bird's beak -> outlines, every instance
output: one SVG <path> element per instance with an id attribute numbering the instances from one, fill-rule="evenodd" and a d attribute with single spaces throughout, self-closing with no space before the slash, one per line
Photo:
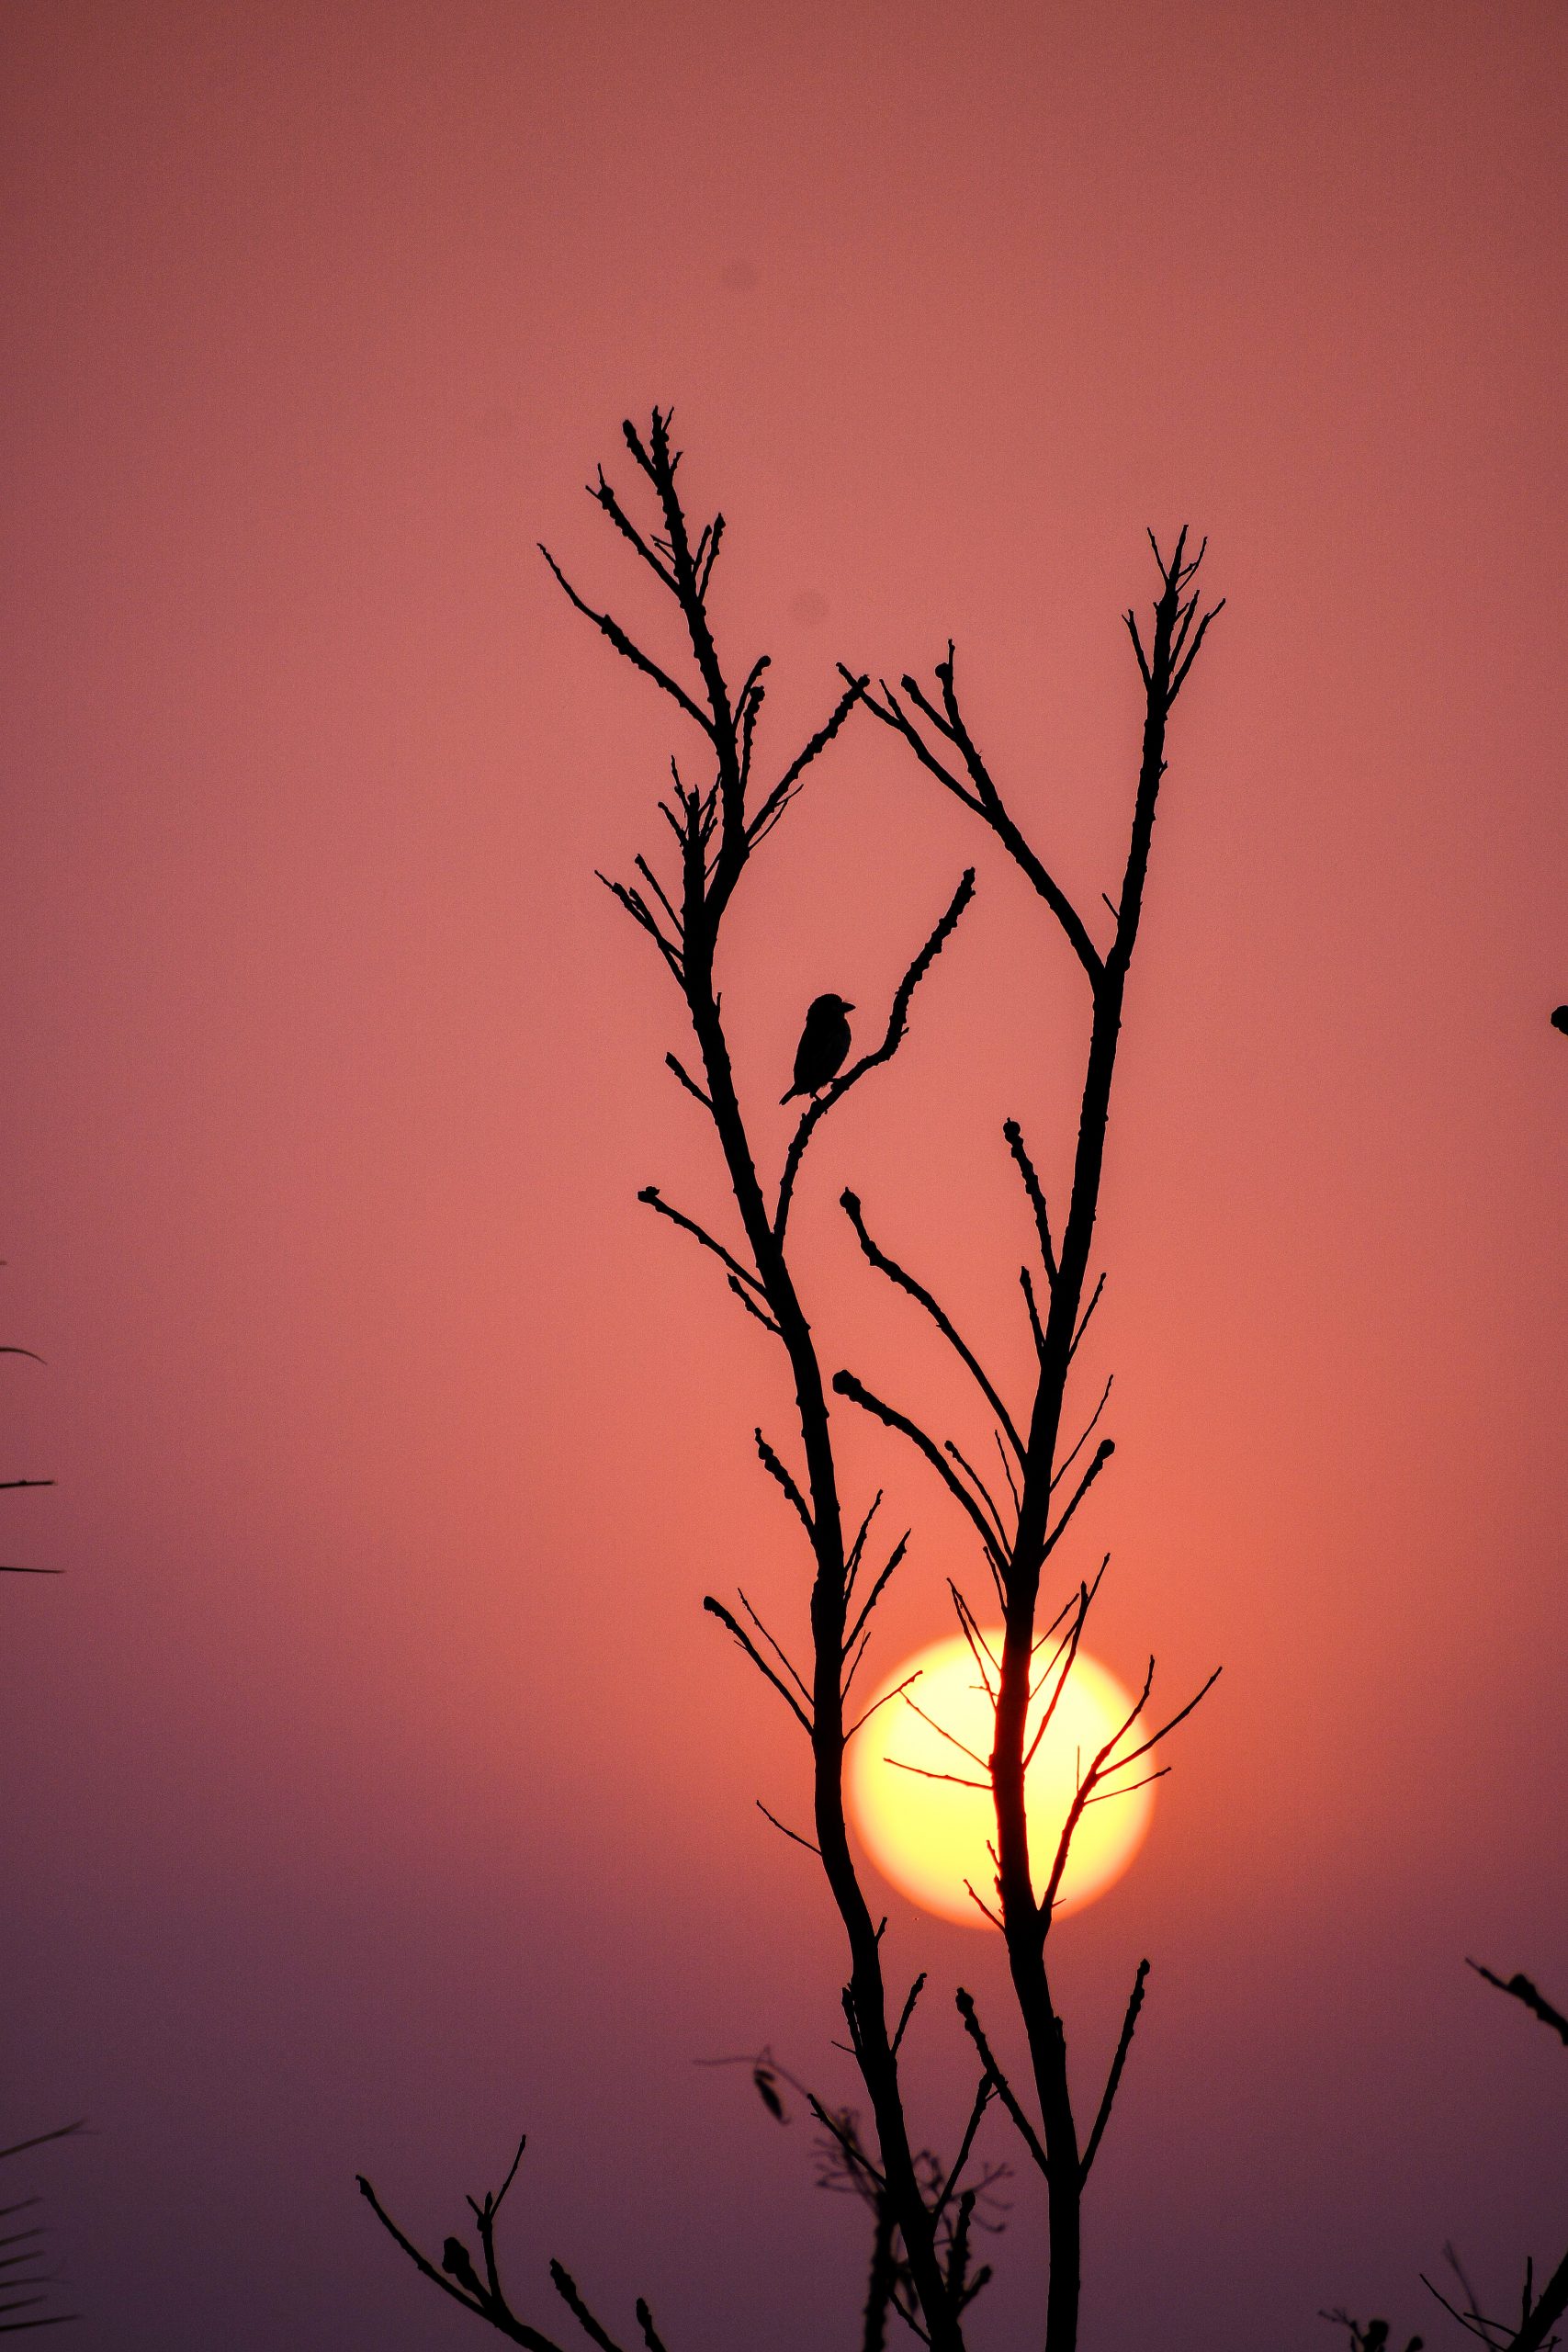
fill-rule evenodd
<path id="1" fill-rule="evenodd" d="M 847 1001 L 840 1000 L 841 1010 L 845 1012 L 851 1011 L 856 1009 L 853 1003 Z"/>

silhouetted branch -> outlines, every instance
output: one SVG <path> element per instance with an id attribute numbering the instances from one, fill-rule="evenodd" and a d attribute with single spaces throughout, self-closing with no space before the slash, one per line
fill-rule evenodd
<path id="1" fill-rule="evenodd" d="M 1005 1577 L 1007 1562 L 998 1539 L 978 1503 L 949 1464 L 939 1446 L 908 1417 L 871 1393 L 853 1374 L 842 1369 L 833 1376 L 832 1389 L 908 1439 L 927 1458 L 970 1519 L 998 1574 Z"/>
<path id="2" fill-rule="evenodd" d="M 866 707 L 881 722 L 898 732 L 922 765 L 950 793 L 974 813 L 984 814 L 980 803 L 955 774 L 935 756 L 897 700 L 885 678 L 878 681 L 882 700 L 867 695 Z M 930 709 L 917 691 L 913 697 L 919 707 L 929 713 Z M 840 674 L 849 680 L 853 674 L 843 663 L 837 665 Z"/>
<path id="3" fill-rule="evenodd" d="M 608 2334 L 584 2303 L 571 2276 L 558 2260 L 552 2259 L 549 2265 L 549 2275 L 553 2285 L 583 2330 L 601 2352 L 621 2352 L 621 2348 Z"/>
<path id="4" fill-rule="evenodd" d="M 1381 2320 L 1372 2320 L 1364 2328 L 1342 2309 L 1322 2311 L 1319 2316 L 1333 2324 L 1346 2328 L 1349 2337 L 1350 2352 L 1392 2352 L 1388 2324 Z M 1419 2335 L 1410 2337 L 1405 2352 L 1423 2352 L 1424 2340 Z"/>
<path id="5" fill-rule="evenodd" d="M 756 1274 L 745 1268 L 732 1253 L 694 1220 L 664 1201 L 657 1187 L 649 1185 L 639 1190 L 637 1199 L 691 1235 L 702 1245 L 721 1260 L 733 1276 L 760 1297 L 764 1295 L 763 1287 Z"/>
<path id="6" fill-rule="evenodd" d="M 87 2119 L 82 2118 L 62 2127 L 57 2127 L 0 2149 L 0 2162 L 31 2149 L 80 2134 L 87 2130 Z"/>
<path id="7" fill-rule="evenodd" d="M 848 1728 L 844 1736 L 846 1747 L 862 1727 L 879 1711 L 897 1698 L 906 1693 L 914 1681 L 919 1679 L 922 1669 L 918 1668 L 902 1681 L 880 1695 Z"/>
<path id="8" fill-rule="evenodd" d="M 617 529 L 655 573 L 663 587 L 671 593 L 677 593 L 677 583 L 673 574 L 645 540 L 627 516 L 600 467 L 597 470 L 597 485 L 589 485 L 589 492 Z"/>
<path id="9" fill-rule="evenodd" d="M 1124 1776 L 1198 1702 L 1124 1754 L 1153 1680 L 1077 1788 L 1044 1899 L 1032 1893 L 1024 1783 L 1037 1649 L 1077 1611 L 1045 1672 L 1047 1715 L 1060 1700 L 1092 1592 L 1084 1585 L 1039 1636 L 1041 1574 L 1112 1450 L 1103 1440 L 1059 1515 L 1054 1496 L 1093 1437 L 1106 1394 L 1071 1451 L 1058 1459 L 1069 1370 L 1104 1288 L 1087 1289 L 1125 988 L 1139 924 L 1170 708 L 1218 609 L 1201 608 L 1184 530 L 1161 567 L 1152 638 L 1129 625 L 1145 690 L 1143 736 L 1123 878 L 1109 906 L 1115 935 L 1102 955 L 1061 883 L 1021 831 L 959 705 L 951 640 L 930 693 L 906 674 L 899 693 L 845 668 L 836 707 L 757 806 L 749 808 L 765 657 L 731 691 L 705 605 L 723 517 L 693 535 L 677 486 L 669 411 L 654 410 L 647 437 L 627 423 L 626 444 L 658 500 L 662 528 L 645 531 L 599 475 L 598 503 L 681 611 L 702 689 L 689 693 L 606 615 L 594 612 L 547 558 L 573 606 L 703 729 L 715 758 L 711 785 L 660 804 L 681 852 L 681 888 L 666 888 L 639 859 L 640 887 L 609 886 L 656 943 L 683 997 L 702 1059 L 673 1073 L 708 1111 L 722 1151 L 750 1265 L 649 1191 L 642 1195 L 722 1260 L 731 1286 L 785 1348 L 799 1416 L 801 1475 L 759 1441 L 762 1459 L 799 1517 L 813 1549 L 811 1672 L 799 1670 L 741 1596 L 781 1673 L 721 1603 L 705 1600 L 811 1736 L 817 1847 L 851 1947 L 844 2016 L 875 2116 L 878 2164 L 845 2117 L 810 2102 L 853 2185 L 887 2225 L 866 2317 L 867 2342 L 879 2341 L 890 2308 L 938 2352 L 964 2352 L 960 2315 L 985 2273 L 968 2276 L 972 2194 L 913 2153 L 905 2116 L 895 2036 L 889 2037 L 878 1928 L 861 1891 L 843 1816 L 842 1759 L 847 1730 L 845 1693 L 865 1652 L 870 1615 L 904 1549 L 897 1545 L 852 1625 L 849 1608 L 872 1514 L 846 1553 L 834 1435 L 816 1344 L 784 1244 L 804 1153 L 823 1116 L 902 1042 L 913 993 L 973 895 L 972 870 L 897 988 L 882 1043 L 820 1088 L 795 1124 L 770 1211 L 737 1087 L 715 978 L 721 922 L 746 865 L 791 802 L 805 775 L 862 701 L 960 804 L 984 822 L 1034 889 L 1089 977 L 1092 1015 L 1072 1176 L 1058 1235 L 1017 1121 L 1003 1129 L 1030 1202 L 1049 1292 L 1038 1301 L 1028 1266 L 1020 1274 L 1038 1367 L 1030 1413 L 1014 1417 L 935 1295 L 871 1242 L 853 1193 L 844 1197 L 865 1257 L 922 1306 L 990 1406 L 1011 1507 L 1010 1522 L 976 1464 L 841 1371 L 830 1386 L 923 1453 L 977 1532 L 1006 1619 L 999 1661 L 964 1606 L 959 1620 L 996 1709 L 994 1749 L 982 1765 L 996 1803 L 998 1916 L 970 1888 L 982 1913 L 1003 1928 L 1043 2123 L 1036 2132 L 996 2067 L 966 1994 L 958 2005 L 982 2058 L 981 2109 L 991 2079 L 1047 2180 L 1051 2259 L 1044 2352 L 1076 2352 L 1082 2188 L 1116 2093 L 1142 1996 L 1141 1970 L 1095 2127 L 1081 2155 L 1066 2075 L 1066 2041 L 1046 1978 L 1043 1944 L 1073 1830 L 1086 1804 L 1126 1791 Z M 598 2325 L 572 2290 L 572 2308 L 592 2335 Z"/>
<path id="10" fill-rule="evenodd" d="M 884 2352 L 886 2339 L 886 2312 L 893 2299 L 896 2277 L 893 2252 L 895 2233 L 894 2218 L 886 2199 L 878 2201 L 874 2209 L 872 2254 L 863 2324 L 862 2352 Z"/>
<path id="11" fill-rule="evenodd" d="M 1424 2272 L 1419 2274 L 1421 2282 L 1464 2331 L 1489 2347 L 1489 2352 L 1508 2352 L 1517 2340 L 1513 2331 L 1497 2323 L 1486 2320 L 1475 2310 L 1464 2311 L 1456 2306 Z M 1473 2295 L 1450 2246 L 1445 2249 L 1466 2293 Z M 1364 2341 L 1371 2345 L 1374 2339 L 1370 2329 Z"/>
<path id="12" fill-rule="evenodd" d="M 1001 1425 L 1019 1459 L 1022 1461 L 1026 1450 L 1002 1398 L 975 1354 L 930 1291 L 877 1246 L 865 1227 L 861 1202 L 852 1190 L 845 1188 L 840 1202 L 850 1220 L 863 1251 L 871 1265 L 913 1298 L 924 1309 L 974 1378 Z"/>
<path id="13" fill-rule="evenodd" d="M 1044 2149 L 994 2056 L 976 2012 L 973 1996 L 961 1987 L 955 1995 L 955 2006 L 962 2020 L 1003 2104 L 1041 2173 L 1050 2179 L 1050 2167 Z"/>
<path id="14" fill-rule="evenodd" d="M 1556 2033 L 1564 2043 L 1568 2045 L 1568 2018 L 1542 1996 L 1530 1979 L 1517 1973 L 1506 1981 L 1472 1958 L 1466 1962 L 1489 1984 L 1518 2001 Z"/>
<path id="15" fill-rule="evenodd" d="M 595 876 L 617 900 L 638 926 L 653 939 L 672 976 L 679 981 L 682 977 L 683 958 L 680 945 L 666 936 L 649 909 L 640 893 L 596 870 Z"/>
<path id="16" fill-rule="evenodd" d="M 1223 1668 L 1215 1668 L 1191 1699 L 1142 1744 L 1116 1760 L 1112 1770 L 1120 1771 L 1150 1752 L 1191 1714 L 1220 1678 Z M 1152 1682 L 1153 1659 L 1150 1660 L 1150 1675 Z M 1140 1709 L 1134 1709 L 1134 1718 Z"/>
<path id="17" fill-rule="evenodd" d="M 1122 1724 L 1099 1750 L 1075 1794 L 1064 1824 L 1047 1884 L 1038 1902 L 1039 1932 L 1047 1933 L 1073 1839 L 1084 1811 L 1102 1781 L 1112 1772 L 1120 1772 L 1147 1754 L 1190 1715 L 1219 1678 L 1220 1668 L 1211 1675 L 1196 1694 L 1150 1737 L 1112 1762 L 1113 1753 L 1141 1715 L 1152 1690 L 1156 1661 L 1151 1656 L 1143 1689 Z"/>
<path id="18" fill-rule="evenodd" d="M 1046 1344 L 1044 1329 L 1041 1320 L 1029 1272 L 1026 1266 L 1020 1269 L 1020 1283 L 1025 1302 L 1037 1356 L 1043 1369 L 1046 1359 Z"/>
<path id="19" fill-rule="evenodd" d="M 1166 1765 L 1143 1776 L 1135 1781 L 1102 1789 L 1086 1800 L 1085 1810 L 1090 1804 L 1113 1801 L 1130 1794 L 1144 1787 L 1151 1785 L 1160 1778 L 1168 1776 L 1173 1768 Z"/>
<path id="20" fill-rule="evenodd" d="M 881 699 L 867 696 L 867 707 L 901 735 L 921 763 L 954 797 L 989 825 L 1051 910 L 1092 981 L 1099 979 L 1100 957 L 1071 901 L 1021 834 L 1007 809 L 961 714 L 953 683 L 954 649 L 950 639 L 947 662 L 935 664 L 935 675 L 942 692 L 942 710 L 940 714 L 911 675 L 902 677 L 901 689 L 921 714 L 960 752 L 968 786 L 934 754 L 884 680 Z"/>
<path id="21" fill-rule="evenodd" d="M 673 1052 L 665 1054 L 666 1066 L 671 1069 L 682 1086 L 711 1114 L 713 1108 L 711 1098 L 691 1077 Z"/>
<path id="22" fill-rule="evenodd" d="M 561 2352 L 561 2347 L 547 2335 L 526 2324 L 482 2287 L 458 2240 L 447 2239 L 443 2261 L 453 2263 L 457 2276 L 447 2276 L 434 2266 L 396 2223 L 379 2201 L 369 2181 L 363 2176 L 356 2176 L 358 2188 L 379 2222 L 416 2268 L 446 2295 L 532 2352 Z"/>
<path id="23" fill-rule="evenodd" d="M 1090 1419 L 1079 1439 L 1064 1459 L 1050 1481 L 1053 1494 L 1072 1465 L 1100 1419 L 1111 1390 L 1114 1374 L 1108 1376 L 1101 1396 Z"/>
<path id="24" fill-rule="evenodd" d="M 1021 1505 L 1021 1492 L 999 1430 L 993 1430 L 993 1437 L 1007 1483 L 1013 1508 L 1015 1521 Z"/>
<path id="25" fill-rule="evenodd" d="M 1511 2352 L 1545 2352 L 1545 2347 L 1555 2339 L 1551 2333 L 1568 2314 L 1568 2253 L 1565 2253 L 1534 2306 L 1528 2312 L 1511 2347 Z"/>
<path id="26" fill-rule="evenodd" d="M 356 2176 L 358 2188 L 381 2224 L 419 2272 L 455 2301 L 487 2323 L 496 2332 L 533 2352 L 563 2352 L 557 2341 L 524 2319 L 512 2307 L 502 2287 L 494 2245 L 496 2218 L 519 2169 L 526 2141 L 523 2138 L 500 2190 L 466 2200 L 476 2220 L 486 2273 L 482 2280 L 463 2241 L 453 2234 L 445 2239 L 439 2268 L 389 2215 L 366 2177 Z M 569 2274 L 553 2259 L 548 2267 L 552 2284 L 600 2352 L 620 2351 L 585 2305 Z M 638 2305 L 639 2323 L 645 2306 Z"/>
<path id="27" fill-rule="evenodd" d="M 927 1972 L 921 1971 L 917 1974 L 910 1986 L 893 2037 L 893 2049 L 897 2052 L 928 1980 Z"/>
<path id="28" fill-rule="evenodd" d="M 778 1657 L 798 1689 L 808 1706 L 810 1702 L 810 1690 L 781 1645 L 761 1620 L 742 1589 L 738 1588 L 738 1594 L 748 1615 Z"/>
<path id="29" fill-rule="evenodd" d="M 1108 1439 L 1101 1442 L 1070 1499 L 1045 1540 L 1043 1556 L 1048 1556 L 1060 1541 L 1083 1499 L 1106 1463 L 1115 1452 L 1114 1442 Z"/>
<path id="30" fill-rule="evenodd" d="M 1095 2122 L 1082 2157 L 1079 2177 L 1087 2180 L 1111 2111 L 1144 1999 L 1150 1962 L 1145 1958 L 1139 1962 L 1117 2047 Z"/>
<path id="31" fill-rule="evenodd" d="M 496 2218 L 518 2172 L 526 2145 L 526 2134 L 522 2134 L 511 2165 L 498 2192 L 485 2191 L 481 2201 L 468 2196 L 468 2201 L 476 2218 L 485 2266 L 489 2293 L 504 2308 L 506 2300 L 501 2283 L 494 2238 Z"/>
<path id="32" fill-rule="evenodd" d="M 1067 1359 L 1069 1363 L 1077 1351 L 1105 1288 L 1105 1277 L 1102 1272 L 1097 1283 L 1093 1295 L 1074 1332 L 1067 1352 Z"/>
<path id="33" fill-rule="evenodd" d="M 1023 1769 L 1026 1773 L 1049 1729 L 1075 1662 L 1093 1595 L 1088 1586 L 1081 1586 L 1072 1625 L 1046 1669 L 1047 1676 L 1055 1670 L 1059 1659 L 1061 1669 L 1023 1758 Z"/>
<path id="34" fill-rule="evenodd" d="M 988 1781 L 919 1766 L 889 1755 L 886 1760 L 891 1768 L 931 1781 L 953 1785 L 987 1793 L 991 1786 Z"/>
<path id="35" fill-rule="evenodd" d="M 994 2081 L 988 2070 L 982 2075 L 957 2155 L 936 2200 L 934 2211 L 939 2217 L 951 2199 L 970 2154 L 980 2122 L 995 2092 Z"/>
<path id="36" fill-rule="evenodd" d="M 773 1337 L 782 1339 L 782 1329 L 773 1316 L 758 1304 L 753 1296 L 733 1273 L 727 1276 L 728 1287 L 746 1309 Z"/>
<path id="37" fill-rule="evenodd" d="M 878 1576 L 852 1626 L 846 1634 L 843 1646 L 845 1656 L 860 1637 L 883 1591 L 905 1556 L 910 1534 L 907 1532 L 897 1543 L 887 1562 Z"/>
<path id="38" fill-rule="evenodd" d="M 1054 914 L 1093 983 L 1098 979 L 1102 961 L 1074 906 L 1016 826 L 970 735 L 959 707 L 954 683 L 954 649 L 950 639 L 947 661 L 934 666 L 952 734 L 962 752 L 985 818 Z"/>
<path id="39" fill-rule="evenodd" d="M 759 1651 L 730 1611 L 714 1597 L 705 1595 L 704 1609 L 722 1622 L 767 1680 L 779 1691 L 809 1736 L 812 1730 L 811 1721 L 794 1694 Z"/>
<path id="40" fill-rule="evenodd" d="M 943 1451 L 969 1481 L 977 1497 L 986 1508 L 1000 1545 L 1005 1552 L 1008 1541 L 1005 1521 L 993 1496 L 976 1469 L 968 1460 L 953 1439 L 943 1441 Z"/>
<path id="41" fill-rule="evenodd" d="M 906 1696 L 906 1704 L 945 1741 L 984 1771 L 988 1768 L 988 1759 L 976 1753 L 974 1749 L 938 1722 L 915 1702 Z"/>
<path id="42" fill-rule="evenodd" d="M 748 827 L 749 846 L 755 849 L 777 823 L 798 791 L 806 770 L 833 740 L 857 703 L 862 697 L 868 681 L 863 677 L 852 681 L 828 720 L 811 738 L 762 803 Z"/>
<path id="43" fill-rule="evenodd" d="M 883 1500 L 883 1491 L 878 1489 L 867 1510 L 846 1556 L 845 1592 L 846 1606 L 851 1598 L 873 1520 Z"/>
<path id="44" fill-rule="evenodd" d="M 655 2327 L 650 2310 L 645 2299 L 639 2297 L 635 2305 L 635 2313 L 643 2335 L 646 2352 L 666 2352 L 666 2348 Z M 717 521 L 722 524 L 722 516 Z"/>
<path id="45" fill-rule="evenodd" d="M 779 1486 L 799 1518 L 808 1539 L 815 1533 L 809 1508 L 794 1477 L 759 1428 L 754 1430 L 754 1439 L 760 1460 L 769 1474 Z"/>
<path id="46" fill-rule="evenodd" d="M 570 603 L 605 636 L 615 650 L 650 679 L 711 738 L 715 731 L 712 720 L 677 682 L 638 647 L 608 615 L 595 610 L 581 597 L 545 546 L 539 542 L 539 550 Z"/>
<path id="47" fill-rule="evenodd" d="M 762 1813 L 767 1820 L 787 1838 L 820 1858 L 820 1848 L 816 1843 L 792 1829 L 775 1815 L 771 1811 L 760 1799 L 755 1799 L 756 1808 Z"/>
<path id="48" fill-rule="evenodd" d="M 683 929 L 681 917 L 671 901 L 649 861 L 639 854 L 634 859 L 635 867 L 654 892 L 671 922 L 677 943 L 682 943 Z"/>

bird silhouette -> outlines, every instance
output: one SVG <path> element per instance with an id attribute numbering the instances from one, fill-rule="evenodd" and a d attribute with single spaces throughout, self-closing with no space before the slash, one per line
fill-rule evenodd
<path id="1" fill-rule="evenodd" d="M 456 2236 L 448 2236 L 444 2244 L 442 2268 L 463 2287 L 477 2295 L 483 2292 L 468 2250 Z"/>
<path id="2" fill-rule="evenodd" d="M 1562 1033 L 1568 1034 L 1568 1003 L 1556 1008 L 1551 1016 L 1551 1025 Z"/>
<path id="3" fill-rule="evenodd" d="M 840 1070 L 850 1049 L 851 1035 L 846 1014 L 855 1007 L 834 993 L 818 995 L 809 1006 L 795 1058 L 793 1086 L 780 1100 L 784 1103 L 800 1094 L 814 1094 L 828 1084 Z"/>

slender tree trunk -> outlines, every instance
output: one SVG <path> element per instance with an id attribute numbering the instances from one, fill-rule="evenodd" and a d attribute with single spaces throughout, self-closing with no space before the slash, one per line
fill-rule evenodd
<path id="1" fill-rule="evenodd" d="M 1051 1501 L 1068 1375 L 1082 1311 L 1098 1209 L 1126 978 L 1136 937 L 1164 753 L 1178 595 L 1169 588 L 1158 605 L 1136 802 L 1116 938 L 1093 986 L 1093 1012 L 1067 1219 L 1051 1295 L 1008 1590 L 992 1773 L 998 1829 L 998 1879 L 1010 1976 L 1027 2038 L 1047 2161 L 1050 2268 L 1044 2352 L 1077 2352 L 1081 2278 L 1082 2158 L 1068 2078 L 1066 2033 L 1053 2001 L 1046 1956 L 1051 1917 L 1039 1911 L 1032 1879 L 1026 1805 L 1025 1757 L 1040 1582 L 1047 1553 Z"/>
<path id="2" fill-rule="evenodd" d="M 898 2228 L 933 2352 L 963 2352 L 963 2335 L 938 2264 L 933 2222 L 918 2184 L 889 2030 L 878 1935 L 860 1885 L 848 1840 L 843 1789 L 844 1716 L 842 1681 L 846 1603 L 846 1550 L 825 1390 L 814 1344 L 754 1170 L 714 989 L 711 938 L 687 922 L 686 988 L 718 1134 L 745 1232 L 790 1362 L 807 1473 L 816 1568 L 811 1597 L 814 1822 L 823 1869 L 847 1935 L 850 1961 L 847 2005 L 852 2041 L 872 2105 L 889 2207 Z"/>

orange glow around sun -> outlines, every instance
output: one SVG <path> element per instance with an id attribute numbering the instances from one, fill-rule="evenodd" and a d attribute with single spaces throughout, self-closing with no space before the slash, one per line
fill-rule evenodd
<path id="1" fill-rule="evenodd" d="M 855 1742 L 849 1759 L 848 1789 L 852 1819 L 869 1855 L 882 1874 L 918 1905 L 946 1918 L 983 1928 L 989 1924 L 965 1889 L 965 1880 L 995 1907 L 995 1867 L 987 1848 L 996 1836 L 991 1791 L 922 1775 L 952 1774 L 976 1781 L 986 1778 L 962 1749 L 987 1758 L 992 1745 L 994 1710 L 966 1641 L 958 1634 L 914 1655 L 886 1679 L 876 1695 L 886 1698 Z M 1114 1677 L 1080 1649 L 1028 1775 L 1030 1846 L 1036 1892 L 1048 1875 L 1080 1773 L 1127 1718 L 1134 1701 Z M 1147 1785 L 1124 1789 L 1085 1807 L 1056 1899 L 1057 1916 L 1089 1904 L 1122 1873 L 1145 1838 L 1153 1808 L 1153 1790 Z M 1046 1671 L 1030 1714 L 1031 1738 L 1055 1688 L 1057 1676 Z M 983 1640 L 999 1657 L 1002 1631 L 987 1627 Z M 918 1671 L 906 1697 L 888 1696 Z M 1134 1781 L 1149 1769 L 1146 1759 L 1129 1775 Z"/>

